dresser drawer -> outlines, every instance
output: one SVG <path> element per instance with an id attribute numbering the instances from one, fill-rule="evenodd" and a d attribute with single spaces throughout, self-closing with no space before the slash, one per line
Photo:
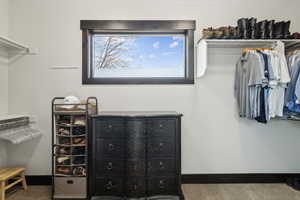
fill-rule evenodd
<path id="1" fill-rule="evenodd" d="M 174 119 L 153 119 L 149 121 L 149 131 L 148 135 L 150 138 L 153 137 L 174 137 L 176 129 L 175 130 L 176 124 L 176 120 Z"/>
<path id="2" fill-rule="evenodd" d="M 96 160 L 100 160 L 106 158 L 114 158 L 112 159 L 123 158 L 124 156 L 124 140 L 120 140 L 104 139 L 97 139 L 96 144 L 96 155 L 95 153 Z"/>
<path id="3" fill-rule="evenodd" d="M 138 159 L 140 160 L 127 160 L 126 169 L 127 167 L 126 171 L 127 169 L 127 174 L 129 177 L 132 176 L 145 176 L 146 171 L 145 160 Z"/>
<path id="4" fill-rule="evenodd" d="M 146 143 L 145 138 L 128 138 L 128 140 L 126 142 L 126 150 L 127 158 L 130 159 L 136 159 L 140 158 L 143 159 L 145 158 L 146 150 Z"/>
<path id="5" fill-rule="evenodd" d="M 125 168 L 124 164 L 124 160 L 116 160 L 110 159 L 106 159 L 104 160 L 100 160 L 96 161 L 96 165 L 97 177 L 110 176 L 123 176 L 124 174 Z"/>
<path id="6" fill-rule="evenodd" d="M 150 158 L 169 157 L 175 157 L 175 138 L 173 141 L 171 137 L 168 141 L 168 139 L 156 137 L 157 138 L 153 138 L 149 139 L 148 144 L 148 157 Z"/>
<path id="7" fill-rule="evenodd" d="M 175 163 L 176 164 L 174 159 L 150 159 L 148 162 L 148 175 L 151 176 L 166 175 L 175 175 L 176 171 Z"/>
<path id="8" fill-rule="evenodd" d="M 151 176 L 148 180 L 148 193 L 150 196 L 159 195 L 176 195 L 177 193 L 177 184 L 178 184 L 175 178 L 176 177 L 155 177 L 151 178 Z"/>
<path id="9" fill-rule="evenodd" d="M 141 119 L 136 119 L 134 120 L 128 120 L 127 123 L 127 127 L 126 125 L 127 131 L 127 137 L 132 138 L 146 137 L 146 121 Z"/>
<path id="10" fill-rule="evenodd" d="M 96 179 L 95 187 L 95 191 L 96 195 L 103 196 L 107 195 L 108 196 L 123 196 L 124 189 L 123 186 L 123 180 L 119 177 L 115 177 L 117 178 L 106 178 Z"/>
<path id="11" fill-rule="evenodd" d="M 97 119 L 95 122 L 95 130 L 96 138 L 121 138 L 125 137 L 124 124 L 124 120 L 122 119 L 117 119 L 113 118 L 111 119 Z"/>
<path id="12" fill-rule="evenodd" d="M 130 177 L 127 179 L 126 186 L 126 196 L 129 197 L 145 197 L 146 195 L 146 178 L 144 177 Z"/>

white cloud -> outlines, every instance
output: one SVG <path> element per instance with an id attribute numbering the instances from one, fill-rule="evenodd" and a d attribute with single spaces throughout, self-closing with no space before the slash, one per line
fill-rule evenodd
<path id="1" fill-rule="evenodd" d="M 178 46 L 179 42 L 178 44 L 178 41 L 176 41 L 172 42 L 169 46 L 170 48 L 174 48 Z"/>
<path id="2" fill-rule="evenodd" d="M 130 57 L 127 57 L 123 59 L 124 61 L 129 62 L 135 61 L 134 60 L 134 59 Z"/>
<path id="3" fill-rule="evenodd" d="M 145 57 L 142 55 L 140 55 L 139 58 L 142 59 Z"/>
<path id="4" fill-rule="evenodd" d="M 152 59 L 157 57 L 155 56 L 157 55 L 152 54 L 148 54 L 150 55 L 148 57 Z"/>
<path id="5" fill-rule="evenodd" d="M 162 55 L 167 56 L 175 54 L 175 52 L 163 52 Z"/>
<path id="6" fill-rule="evenodd" d="M 183 37 L 173 36 L 172 39 L 175 40 L 181 40 L 182 38 Z"/>
<path id="7" fill-rule="evenodd" d="M 153 48 L 157 48 L 155 49 L 159 48 L 160 44 L 159 41 L 155 41 L 157 42 L 153 43 Z"/>

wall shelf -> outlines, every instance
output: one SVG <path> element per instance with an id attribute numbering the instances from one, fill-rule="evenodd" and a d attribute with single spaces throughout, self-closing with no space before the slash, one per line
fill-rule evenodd
<path id="1" fill-rule="evenodd" d="M 28 47 L 27 46 L 15 41 L 2 36 L 0 36 L 0 49 L 1 53 L 0 56 L 3 57 L 7 58 L 11 58 L 17 55 L 21 55 L 32 54 L 31 49 Z"/>
<path id="2" fill-rule="evenodd" d="M 236 48 L 238 49 L 247 48 L 262 47 L 260 48 L 267 47 L 274 47 L 278 42 L 282 42 L 284 43 L 286 47 L 291 46 L 294 44 L 300 43 L 300 39 L 279 40 L 261 40 L 257 39 L 253 40 L 246 40 L 240 39 L 236 40 L 214 39 L 202 39 L 197 42 L 196 50 L 197 56 L 197 78 L 203 77 L 205 73 L 207 68 L 208 60 L 208 55 L 209 49 L 217 48 L 221 49 Z"/>

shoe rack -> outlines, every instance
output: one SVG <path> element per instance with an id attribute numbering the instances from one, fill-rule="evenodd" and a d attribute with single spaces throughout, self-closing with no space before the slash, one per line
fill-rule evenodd
<path id="1" fill-rule="evenodd" d="M 64 104 L 63 101 L 64 97 L 55 97 L 52 102 L 52 165 L 53 187 L 53 199 L 85 199 L 87 196 L 87 183 L 88 161 L 88 117 L 93 114 L 97 114 L 97 99 L 94 97 L 90 97 L 85 101 L 79 104 Z"/>

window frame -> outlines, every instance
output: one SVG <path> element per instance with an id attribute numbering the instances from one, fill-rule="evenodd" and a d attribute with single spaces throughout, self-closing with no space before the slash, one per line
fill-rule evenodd
<path id="1" fill-rule="evenodd" d="M 157 21 L 143 20 L 81 20 L 80 25 L 82 32 L 82 84 L 194 84 L 194 40 L 195 20 L 161 20 Z M 185 78 L 175 77 L 161 77 L 123 78 L 96 78 L 91 76 L 91 61 L 93 56 L 91 51 L 92 47 L 92 35 L 99 34 L 110 34 L 117 33 L 122 34 L 131 33 L 136 34 L 140 33 L 142 34 L 146 33 L 165 34 L 185 34 Z"/>

